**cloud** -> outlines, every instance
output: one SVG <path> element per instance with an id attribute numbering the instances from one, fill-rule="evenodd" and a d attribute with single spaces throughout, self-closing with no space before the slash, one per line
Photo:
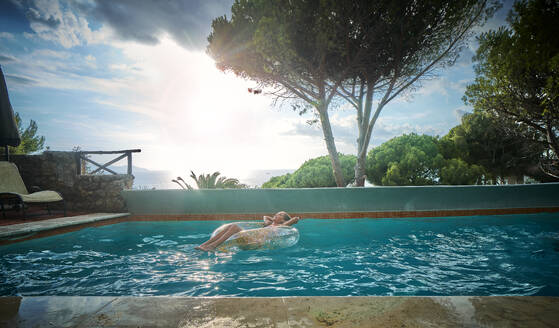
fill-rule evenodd
<path id="1" fill-rule="evenodd" d="M 418 134 L 425 134 L 434 136 L 437 135 L 442 135 L 448 131 L 448 124 L 444 122 L 441 122 L 433 124 L 414 124 L 407 122 L 395 122 L 392 120 L 388 121 L 380 117 L 375 127 L 374 126 L 373 135 L 371 141 L 372 145 L 376 146 L 392 138 L 405 134 L 415 133 Z"/>
<path id="2" fill-rule="evenodd" d="M 453 81 L 449 81 L 448 83 L 448 87 L 453 90 L 459 94 L 464 94 L 466 89 L 467 85 L 472 82 L 472 79 L 460 79 L 462 80 Z"/>
<path id="3" fill-rule="evenodd" d="M 425 96 L 442 96 L 447 97 L 454 96 L 454 94 L 463 95 L 468 84 L 473 80 L 468 78 L 457 80 L 453 80 L 446 76 L 439 77 L 424 81 L 422 83 L 414 92 L 410 93 L 409 98 L 403 98 L 402 101 L 406 100 L 409 101 L 417 96 L 427 97 Z"/>
<path id="4" fill-rule="evenodd" d="M 84 44 L 92 44 L 101 42 L 108 39 L 110 32 L 108 29 L 102 27 L 94 31 L 90 29 L 88 19 L 84 16 L 82 16 L 77 7 L 78 2 L 64 2 L 62 3 L 57 0 L 23 0 L 15 2 L 24 13 L 29 22 L 31 30 L 40 38 L 46 40 L 58 43 L 64 47 L 69 48 Z M 34 35 L 24 31 L 24 37 L 31 39 Z"/>
<path id="5" fill-rule="evenodd" d="M 478 47 L 477 42 L 475 39 L 470 39 L 462 49 L 456 62 L 453 67 L 469 68 L 472 64 L 472 58 L 475 54 L 477 47 Z"/>
<path id="6" fill-rule="evenodd" d="M 188 49 L 203 49 L 206 44 L 206 39 L 210 32 L 212 19 L 229 13 L 233 0 L 217 0 L 213 1 L 197 0 L 170 0 L 165 2 L 128 0 L 114 1 L 95 0 L 85 1 L 35 0 L 14 0 L 20 10 L 24 12 L 34 34 L 40 38 L 58 43 L 64 47 L 69 48 L 83 44 L 110 43 L 114 37 L 122 41 L 131 41 L 151 45 L 157 44 L 168 35 L 182 46 Z M 25 31 L 24 35 L 27 39 L 33 36 Z M 99 27 L 95 30 L 90 27 L 90 23 Z"/>
<path id="7" fill-rule="evenodd" d="M 0 62 L 4 63 L 11 62 L 15 62 L 17 59 L 14 57 L 13 56 L 0 54 Z"/>
<path id="8" fill-rule="evenodd" d="M 200 49 L 205 46 L 207 37 L 210 32 L 211 22 L 214 18 L 229 13 L 233 0 L 216 0 L 212 1 L 200 0 L 173 0 L 162 3 L 155 1 L 122 0 L 117 2 L 110 1 L 96 0 L 94 5 L 81 9 L 90 13 L 98 20 L 109 25 L 120 39 L 138 42 L 153 45 L 159 43 L 166 34 L 170 35 L 175 41 L 184 47 Z"/>
<path id="9" fill-rule="evenodd" d="M 324 155 L 326 151 L 322 138 L 310 138 L 303 135 L 285 133 L 301 118 L 288 109 L 277 110 L 270 107 L 270 98 L 249 94 L 246 90 L 252 83 L 219 71 L 212 60 L 202 51 L 187 50 L 168 36 L 155 47 L 135 42 L 122 42 L 114 44 L 126 59 L 121 62 L 112 64 L 111 71 L 116 70 L 118 74 L 125 74 L 125 78 L 119 82 L 120 88 L 117 93 L 107 86 L 98 87 L 99 94 L 95 97 L 99 110 L 105 113 L 114 113 L 115 117 L 126 117 L 144 123 L 130 126 L 127 120 L 127 129 L 151 136 L 141 139 L 122 132 L 119 142 L 137 142 L 130 146 L 143 149 L 137 160 L 138 165 L 151 168 L 168 169 L 180 175 L 191 169 L 202 172 L 219 171 L 228 176 L 239 176 L 254 168 L 295 168 L 309 158 Z M 100 134 L 89 138 L 99 147 L 106 137 L 104 129 L 94 129 Z"/>
<path id="10" fill-rule="evenodd" d="M 97 69 L 96 58 L 90 54 L 85 57 L 85 59 L 86 65 L 93 69 Z"/>
<path id="11" fill-rule="evenodd" d="M 108 71 L 102 71 L 94 69 L 98 66 L 97 59 L 91 54 L 83 55 L 78 52 L 68 51 L 60 51 L 48 49 L 36 49 L 29 52 L 19 54 L 17 58 L 7 55 L 0 55 L 0 63 L 2 63 L 3 59 L 7 59 L 6 64 L 15 77 L 14 80 L 23 85 L 25 80 L 17 77 L 24 77 L 28 79 L 28 86 L 32 80 L 34 86 L 62 90 L 80 90 L 103 94 L 106 96 L 117 95 L 126 89 L 127 91 L 130 80 L 136 78 L 133 75 L 116 77 Z"/>
<path id="12" fill-rule="evenodd" d="M 345 112 L 333 112 L 330 116 L 330 122 L 334 139 L 339 151 L 350 153 L 355 152 L 356 146 L 356 141 L 358 133 L 354 112 L 349 113 Z M 297 119 L 292 121 L 290 129 L 282 134 L 288 136 L 302 136 L 314 138 L 323 142 L 324 138 L 320 121 L 309 125 L 307 121 L 303 116 Z"/>
<path id="13" fill-rule="evenodd" d="M 380 117 L 375 124 L 370 142 L 369 151 L 373 146 L 377 146 L 388 140 L 401 135 L 411 133 L 433 135 L 444 135 L 453 123 L 441 121 L 436 121 L 428 124 L 424 123 L 427 116 L 432 115 L 432 113 L 422 112 L 409 114 L 404 117 Z M 357 150 L 357 146 L 356 141 L 358 132 L 354 113 L 338 113 L 334 112 L 331 116 L 331 124 L 335 141 L 338 151 L 347 154 L 355 154 Z M 323 144 L 323 134 L 319 123 L 310 126 L 304 122 L 304 118 L 292 122 L 291 128 L 284 135 L 305 136 Z"/>
<path id="14" fill-rule="evenodd" d="M 320 123 L 310 124 L 304 122 L 298 121 L 292 125 L 291 129 L 283 133 L 286 136 L 295 135 L 313 137 L 322 137 L 323 134 L 320 128 Z"/>
<path id="15" fill-rule="evenodd" d="M 468 113 L 471 113 L 471 108 L 467 106 L 461 106 L 454 109 L 453 108 L 453 113 L 457 120 L 460 122 L 463 116 Z"/>
<path id="16" fill-rule="evenodd" d="M 7 74 L 5 75 L 8 81 L 18 84 L 23 85 L 30 85 L 35 84 L 38 82 L 37 81 L 31 78 L 26 77 L 17 75 Z"/>
<path id="17" fill-rule="evenodd" d="M 426 96 L 434 94 L 448 96 L 448 92 L 447 89 L 448 85 L 448 81 L 445 77 L 441 77 L 429 80 L 426 80 L 417 91 L 417 95 Z"/>
<path id="18" fill-rule="evenodd" d="M 50 12 L 41 12 L 35 8 L 29 8 L 26 13 L 26 16 L 31 24 L 35 23 L 42 24 L 50 28 L 54 29 L 61 25 L 61 19 L 56 17 Z M 51 6 L 53 3 L 51 1 Z"/>
<path id="19" fill-rule="evenodd" d="M 12 40 L 14 39 L 14 35 L 12 33 L 6 32 L 0 32 L 0 38 L 8 39 Z"/>
<path id="20" fill-rule="evenodd" d="M 33 51 L 32 52 L 32 56 L 38 58 L 36 59 L 46 58 L 63 59 L 68 59 L 74 55 L 70 52 L 64 51 L 57 51 L 49 49 L 38 49 Z"/>

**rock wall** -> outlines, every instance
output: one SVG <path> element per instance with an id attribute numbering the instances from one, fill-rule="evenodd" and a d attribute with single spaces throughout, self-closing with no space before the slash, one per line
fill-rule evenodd
<path id="1" fill-rule="evenodd" d="M 134 181 L 133 175 L 122 174 L 118 175 L 77 175 L 78 165 L 75 152 L 47 151 L 38 155 L 11 155 L 10 160 L 16 164 L 27 188 L 31 192 L 34 185 L 43 190 L 52 190 L 60 192 L 66 201 L 67 210 L 86 211 L 117 212 L 126 211 L 126 206 L 121 194 L 121 190 L 131 189 Z"/>

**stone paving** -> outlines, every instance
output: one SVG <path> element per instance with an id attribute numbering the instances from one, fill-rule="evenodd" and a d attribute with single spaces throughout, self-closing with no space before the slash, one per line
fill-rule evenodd
<path id="1" fill-rule="evenodd" d="M 82 215 L 37 221 L 25 223 L 4 226 L 0 226 L 0 240 L 32 234 L 45 231 L 92 223 L 128 216 L 130 213 L 95 213 L 91 214 Z"/>
<path id="2" fill-rule="evenodd" d="M 267 298 L 201 298 L 179 297 L 124 297 L 40 296 L 36 297 L 0 297 L 0 327 L 399 327 L 559 327 L 559 297 L 521 297 L 509 296 L 473 297 L 461 296 L 439 297 L 289 297 Z"/>

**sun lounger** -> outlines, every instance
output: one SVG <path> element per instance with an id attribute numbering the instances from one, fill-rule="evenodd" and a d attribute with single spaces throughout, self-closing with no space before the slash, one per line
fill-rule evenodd
<path id="1" fill-rule="evenodd" d="M 0 161 L 0 205 L 4 219 L 5 217 L 5 204 L 21 204 L 25 215 L 25 209 L 24 204 L 39 203 L 46 203 L 50 215 L 50 209 L 48 206 L 49 203 L 64 201 L 63 197 L 57 191 L 40 191 L 32 193 L 29 193 L 19 173 L 19 171 L 16 165 L 10 162 Z M 66 215 L 66 209 L 64 203 L 64 215 Z"/>

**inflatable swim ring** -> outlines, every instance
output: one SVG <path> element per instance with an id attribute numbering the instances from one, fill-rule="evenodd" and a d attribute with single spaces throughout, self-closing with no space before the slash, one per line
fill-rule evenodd
<path id="1" fill-rule="evenodd" d="M 289 226 L 282 226 L 264 227 L 263 222 L 236 222 L 225 224 L 216 229 L 212 234 L 214 236 L 230 224 L 235 224 L 242 228 L 243 230 L 233 235 L 215 249 L 223 252 L 235 252 L 241 250 L 250 250 L 273 249 L 290 247 L 296 244 L 299 239 L 299 233 L 296 228 Z"/>

